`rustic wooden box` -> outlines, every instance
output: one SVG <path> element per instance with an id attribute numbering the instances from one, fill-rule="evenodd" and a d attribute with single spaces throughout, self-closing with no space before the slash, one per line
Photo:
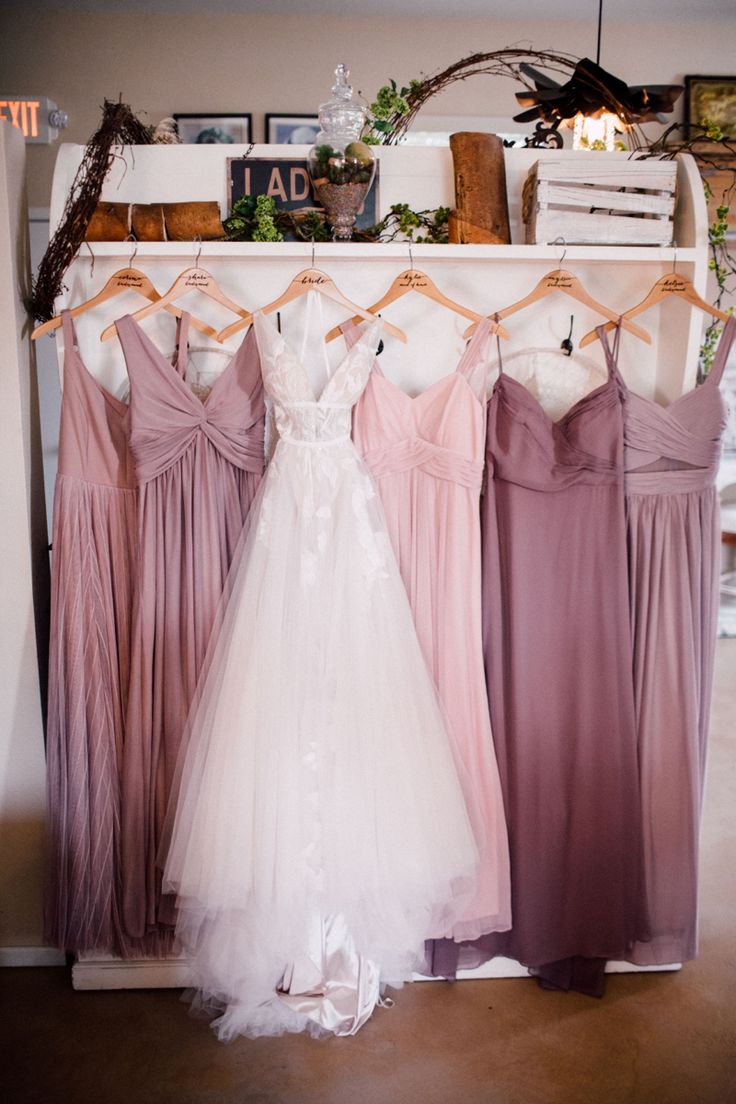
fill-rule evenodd
<path id="1" fill-rule="evenodd" d="M 673 161 L 642 160 L 636 161 L 607 160 L 608 154 L 600 152 L 600 164 L 587 158 L 576 164 L 569 159 L 538 161 L 531 169 L 524 185 L 523 208 L 527 244 L 549 244 L 561 238 L 566 244 L 672 245 L 677 164 Z"/>

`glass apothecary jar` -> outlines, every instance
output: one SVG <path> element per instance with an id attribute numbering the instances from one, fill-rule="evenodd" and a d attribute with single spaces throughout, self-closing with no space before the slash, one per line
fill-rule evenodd
<path id="1" fill-rule="evenodd" d="M 376 163 L 373 149 L 360 139 L 366 121 L 366 106 L 348 82 L 349 72 L 343 63 L 335 69 L 336 82 L 332 89 L 333 97 L 319 107 L 320 130 L 308 156 L 308 164 L 314 195 L 324 209 L 335 240 L 350 240 L 356 218 L 371 187 L 375 174 Z"/>

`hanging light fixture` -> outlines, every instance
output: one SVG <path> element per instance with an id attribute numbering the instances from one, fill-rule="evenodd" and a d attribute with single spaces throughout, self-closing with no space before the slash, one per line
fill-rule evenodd
<path id="1" fill-rule="evenodd" d="M 573 128 L 573 148 L 615 149 L 615 132 L 621 132 L 634 124 L 655 120 L 663 122 L 683 90 L 683 85 L 652 85 L 630 86 L 600 67 L 600 54 L 603 0 L 599 0 L 598 13 L 596 62 L 584 57 L 577 63 L 570 80 L 562 85 L 527 64 L 520 65 L 520 71 L 533 80 L 536 89 L 516 93 L 517 102 L 526 109 L 513 118 L 518 122 L 540 121 L 555 131 L 563 121 Z"/>

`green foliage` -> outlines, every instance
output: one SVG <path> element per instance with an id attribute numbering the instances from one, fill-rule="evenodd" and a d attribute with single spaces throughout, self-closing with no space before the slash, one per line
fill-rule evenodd
<path id="1" fill-rule="evenodd" d="M 445 207 L 417 212 L 411 209 L 407 203 L 393 204 L 388 214 L 378 223 L 362 231 L 355 231 L 354 237 L 361 240 L 372 241 L 394 241 L 399 235 L 410 242 L 443 244 L 448 242 L 448 224 L 450 209 Z"/>
<path id="2" fill-rule="evenodd" d="M 383 136 L 390 134 L 394 131 L 397 117 L 407 116 L 411 110 L 411 105 L 408 98 L 421 86 L 421 82 L 417 80 L 410 80 L 409 85 L 398 89 L 396 81 L 392 78 L 389 83 L 379 88 L 375 99 L 369 106 L 370 120 L 367 133 L 363 135 L 362 141 L 372 144 L 381 144 Z"/>
<path id="3" fill-rule="evenodd" d="M 717 206 L 714 221 L 710 224 L 708 233 L 711 256 L 709 262 L 709 270 L 714 273 L 718 290 L 715 302 L 715 306 L 720 306 L 724 295 L 728 290 L 728 278 L 733 269 L 729 262 L 726 234 L 728 229 L 728 217 L 731 206 L 722 203 Z M 707 374 L 712 366 L 719 339 L 723 326 L 715 319 L 706 330 L 700 350 L 700 359 L 703 372 Z M 708 183 L 704 181 L 705 200 L 712 199 L 712 191 Z M 734 307 L 727 307 L 725 312 L 733 315 Z M 716 128 L 720 136 L 720 128 Z"/>
<path id="4" fill-rule="evenodd" d="M 235 201 L 230 215 L 224 222 L 227 239 L 233 241 L 283 241 L 285 232 L 291 232 L 298 240 L 316 242 L 332 241 L 332 233 L 322 211 L 311 209 L 292 211 L 277 208 L 272 197 L 262 195 L 244 197 Z M 406 204 L 394 204 L 387 215 L 378 223 L 371 227 L 354 231 L 354 240 L 367 242 L 390 241 L 400 236 L 416 243 L 447 243 L 450 208 L 441 207 L 436 210 L 414 211 Z"/>

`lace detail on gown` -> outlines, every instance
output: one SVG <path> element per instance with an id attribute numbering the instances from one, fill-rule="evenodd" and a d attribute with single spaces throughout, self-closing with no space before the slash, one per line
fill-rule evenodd
<path id="1" fill-rule="evenodd" d="M 405 981 L 421 961 L 424 938 L 445 930 L 471 890 L 477 852 L 449 747 L 440 706 L 417 641 L 408 604 L 373 484 L 349 437 L 351 409 L 369 378 L 378 336 L 374 327 L 352 348 L 316 398 L 303 364 L 262 314 L 255 313 L 255 325 L 266 390 L 272 402 L 280 436 L 231 570 L 228 599 L 190 722 L 191 731 L 166 863 L 165 882 L 180 893 L 179 932 L 193 954 L 195 979 L 203 1001 L 213 1001 L 222 1012 L 215 1026 L 221 1038 L 302 1030 L 348 1034 L 357 1031 L 379 1001 L 381 984 Z"/>

